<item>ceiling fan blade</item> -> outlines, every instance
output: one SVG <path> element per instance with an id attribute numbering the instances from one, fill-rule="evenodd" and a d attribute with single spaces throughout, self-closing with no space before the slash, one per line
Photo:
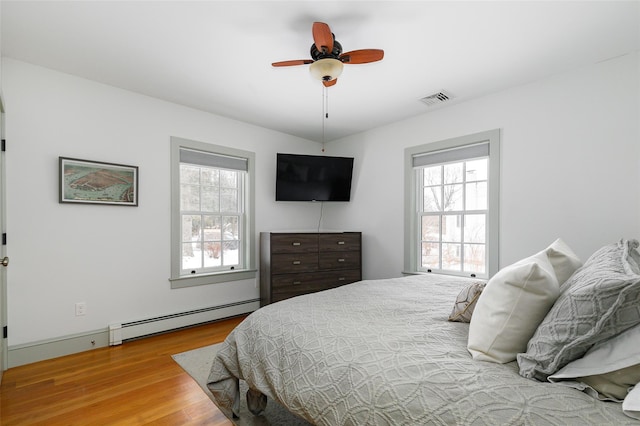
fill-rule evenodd
<path id="1" fill-rule="evenodd" d="M 314 22 L 312 28 L 312 32 L 315 45 L 318 51 L 328 53 L 332 52 L 334 43 L 333 35 L 330 28 L 326 23 L 320 22 Z"/>
<path id="2" fill-rule="evenodd" d="M 330 87 L 336 84 L 337 82 L 337 78 L 332 80 L 327 81 L 323 81 L 323 85 L 326 87 Z"/>
<path id="3" fill-rule="evenodd" d="M 338 57 L 343 63 L 354 64 L 359 64 L 373 62 L 378 61 L 383 59 L 384 55 L 384 51 L 380 49 L 362 49 L 343 53 Z"/>
<path id="4" fill-rule="evenodd" d="M 276 62 L 272 63 L 272 66 L 276 67 L 289 66 L 303 65 L 313 63 L 314 61 L 310 59 L 305 59 L 303 60 L 292 60 Z"/>

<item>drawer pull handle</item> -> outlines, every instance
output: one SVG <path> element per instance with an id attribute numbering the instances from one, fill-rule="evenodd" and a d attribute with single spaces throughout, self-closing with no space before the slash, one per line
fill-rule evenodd
<path id="1" fill-rule="evenodd" d="M 344 277 L 340 277 L 339 276 L 338 281 L 344 281 L 347 279 Z"/>
<path id="2" fill-rule="evenodd" d="M 301 281 L 295 281 L 291 283 L 294 285 L 300 285 L 301 283 Z"/>
<path id="3" fill-rule="evenodd" d="M 345 262 L 345 259 L 344 258 L 340 258 L 336 260 L 339 262 Z"/>
<path id="4" fill-rule="evenodd" d="M 345 245 L 345 241 L 338 241 L 337 244 L 340 245 Z"/>
<path id="5" fill-rule="evenodd" d="M 293 242 L 292 245 L 295 246 L 299 246 L 302 244 L 299 242 Z"/>
<path id="6" fill-rule="evenodd" d="M 298 261 L 293 261 L 292 264 L 295 265 L 300 265 L 301 263 L 301 261 L 297 260 Z"/>

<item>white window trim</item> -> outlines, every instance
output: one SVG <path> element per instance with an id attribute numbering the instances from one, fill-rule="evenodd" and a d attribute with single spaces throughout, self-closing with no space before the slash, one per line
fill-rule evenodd
<path id="1" fill-rule="evenodd" d="M 255 222 L 254 208 L 255 192 L 255 154 L 248 151 L 175 137 L 171 137 L 171 151 L 170 156 L 171 168 L 171 275 L 169 279 L 172 289 L 250 279 L 255 279 L 257 275 L 256 263 Z M 244 240 L 245 248 L 244 252 L 246 269 L 190 275 L 181 275 L 181 269 L 180 265 L 181 257 L 180 243 L 181 239 L 180 228 L 180 149 L 189 149 L 236 157 L 246 158 L 248 171 L 245 181 L 245 211 L 246 223 L 244 223 L 245 236 Z"/>
<path id="2" fill-rule="evenodd" d="M 487 142 L 489 143 L 488 209 L 489 213 L 488 222 L 488 238 L 487 242 L 488 258 L 487 273 L 489 278 L 499 270 L 499 219 L 500 147 L 500 129 L 487 131 L 426 144 L 405 149 L 405 189 L 404 248 L 404 274 L 423 274 L 418 271 L 417 262 L 419 245 L 418 241 L 419 227 L 417 220 L 417 206 L 418 198 L 413 161 L 414 156 L 423 154 Z"/>

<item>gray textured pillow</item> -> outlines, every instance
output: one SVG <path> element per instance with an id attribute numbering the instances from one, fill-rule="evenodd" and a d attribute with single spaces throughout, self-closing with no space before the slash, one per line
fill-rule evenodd
<path id="1" fill-rule="evenodd" d="M 458 322 L 470 323 L 471 319 L 476 303 L 486 284 L 485 282 L 474 282 L 465 287 L 457 296 L 453 309 L 448 319 L 449 321 Z"/>
<path id="2" fill-rule="evenodd" d="M 590 347 L 640 323 L 640 255 L 637 250 L 639 244 L 637 240 L 623 240 L 617 243 L 603 247 L 592 255 L 583 266 L 574 273 L 561 288 L 561 294 L 528 343 L 526 353 L 518 354 L 517 358 L 522 376 L 543 381 L 570 362 L 583 356 Z"/>

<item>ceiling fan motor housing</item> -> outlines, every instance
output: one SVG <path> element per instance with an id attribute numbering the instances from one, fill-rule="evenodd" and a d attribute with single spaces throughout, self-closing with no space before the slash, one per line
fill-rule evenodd
<path id="1" fill-rule="evenodd" d="M 310 54 L 314 61 L 321 59 L 330 58 L 335 59 L 339 59 L 339 56 L 342 52 L 342 45 L 334 39 L 333 48 L 331 52 L 325 52 L 320 50 L 316 47 L 315 43 L 311 45 Z"/>

